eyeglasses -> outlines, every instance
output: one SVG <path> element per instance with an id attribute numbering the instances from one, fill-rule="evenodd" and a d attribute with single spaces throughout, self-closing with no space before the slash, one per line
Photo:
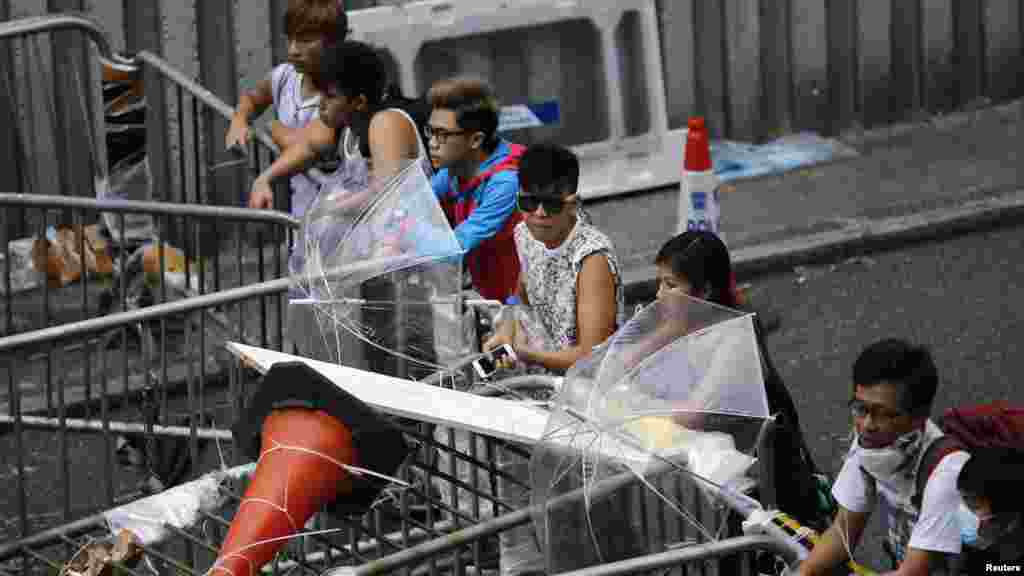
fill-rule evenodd
<path id="1" fill-rule="evenodd" d="M 877 407 L 871 407 L 862 401 L 854 399 L 849 402 L 849 406 L 852 416 L 856 418 L 865 418 L 870 415 L 874 421 L 882 421 L 886 422 L 894 420 L 905 414 L 903 413 L 885 409 L 881 409 Z"/>
<path id="2" fill-rule="evenodd" d="M 546 196 L 541 196 L 519 193 L 517 196 L 517 206 L 520 211 L 527 213 L 535 212 L 539 206 L 543 205 L 546 214 L 551 215 L 556 215 L 561 213 L 565 205 L 573 203 L 575 200 L 566 200 L 562 198 Z"/>
<path id="3" fill-rule="evenodd" d="M 423 134 L 429 141 L 436 137 L 440 144 L 445 144 L 451 136 L 465 135 L 471 131 L 466 130 L 448 130 L 444 128 L 432 126 L 428 124 L 423 127 Z"/>

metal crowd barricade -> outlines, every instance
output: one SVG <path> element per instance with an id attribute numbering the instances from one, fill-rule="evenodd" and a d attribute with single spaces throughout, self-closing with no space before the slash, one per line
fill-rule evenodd
<path id="1" fill-rule="evenodd" d="M 150 110 L 146 125 L 150 154 L 158 163 L 153 172 L 179 184 L 176 194 L 168 190 L 153 190 L 158 197 L 174 202 L 228 205 L 245 205 L 251 181 L 274 160 L 279 150 L 266 130 L 253 127 L 250 143 L 243 157 L 237 152 L 224 149 L 224 136 L 234 112 L 234 108 L 158 55 L 143 50 L 134 57 L 140 69 L 139 74 L 152 101 L 147 103 Z M 288 212 L 288 185 L 285 180 L 275 183 L 275 209 Z"/>
<path id="2" fill-rule="evenodd" d="M 12 211 L 33 214 L 40 229 L 33 243 L 32 274 L 42 277 L 38 287 L 18 292 L 11 287 L 14 270 L 6 267 L 0 278 L 0 286 L 5 287 L 0 319 L 6 334 L 27 333 L 123 311 L 128 311 L 287 276 L 285 247 L 299 223 L 284 213 L 238 208 L 29 195 L 0 194 L 0 215 L 6 223 Z M 117 333 L 90 333 L 84 342 L 63 342 L 63 352 L 82 354 L 82 361 L 65 366 L 62 375 L 45 366 L 51 354 L 44 340 L 33 349 L 26 349 L 22 374 L 22 411 L 29 414 L 54 417 L 56 388 L 73 395 L 88 415 L 97 401 L 95 380 L 113 373 L 97 372 L 91 354 L 114 347 L 121 351 L 115 373 L 128 380 L 129 367 L 140 359 L 159 361 L 160 403 L 165 406 L 168 390 L 187 379 L 188 358 L 199 358 L 187 343 L 205 350 L 207 341 L 237 337 L 260 346 L 283 349 L 283 295 L 278 295 L 203 311 L 192 323 L 164 320 L 154 327 L 133 326 Z M 102 214 L 123 228 L 126 216 L 144 213 L 160 223 L 160 230 L 177 229 L 182 235 L 181 249 L 164 242 L 161 234 L 134 245 L 115 245 L 103 237 L 103 226 L 89 227 Z M 236 237 L 235 246 L 206 255 L 197 250 L 195 238 L 203 227 Z M 5 224 L 0 232 L 0 249 L 6 262 L 13 260 Z M 205 360 L 195 366 L 202 378 L 218 367 Z M 70 228 L 48 225 L 70 212 Z M 252 251 L 246 245 L 264 247 Z"/>
<path id="3" fill-rule="evenodd" d="M 20 191 L 38 194 L 58 194 L 70 196 L 96 196 L 96 185 L 105 174 L 103 131 L 97 61 L 102 69 L 130 75 L 136 69 L 132 63 L 112 52 L 110 39 L 97 22 L 83 14 L 66 13 L 55 15 L 0 22 L 0 122 L 5 128 L 0 144 L 0 163 L 6 167 L 0 175 L 0 192 Z"/>
<path id="4" fill-rule="evenodd" d="M 111 41 L 98 22 L 85 14 L 65 13 L 0 23 L 0 122 L 11 129 L 0 140 L 0 162 L 9 167 L 0 174 L 0 192 L 17 192 L 54 197 L 38 204 L 8 193 L 0 201 L 3 211 L 4 253 L 0 266 L 9 280 L 0 282 L 6 318 L 0 322 L 0 336 L 65 323 L 69 318 L 53 317 L 45 296 L 35 319 L 11 313 L 16 295 L 34 288 L 48 291 L 32 271 L 32 246 L 52 228 L 51 236 L 61 228 L 95 224 L 89 218 L 103 213 L 109 241 L 115 249 L 131 251 L 155 235 L 185 251 L 188 258 L 226 261 L 225 255 L 259 259 L 258 251 L 283 242 L 279 229 L 267 219 L 259 234 L 254 227 L 218 227 L 216 218 L 204 218 L 201 224 L 189 225 L 161 217 L 166 213 L 142 210 L 97 212 L 79 201 L 90 198 L 104 201 L 160 201 L 178 204 L 244 206 L 250 177 L 271 162 L 278 150 L 265 130 L 254 128 L 247 158 L 224 150 L 223 137 L 232 108 L 159 57 L 145 52 L 129 59 L 112 52 Z M 287 210 L 288 182 L 277 185 L 277 208 Z M 213 290 L 221 289 L 223 275 L 216 266 L 210 272 Z M 114 288 L 114 302 L 104 304 L 111 311 L 127 307 Z M 111 102 L 104 101 L 109 84 L 120 86 Z M 83 301 L 75 320 L 89 314 Z"/>
<path id="5" fill-rule="evenodd" d="M 5 463 L 7 492 L 0 517 L 8 519 L 0 527 L 0 541 L 33 540 L 60 524 L 54 533 L 63 534 L 89 524 L 81 517 L 132 500 L 161 487 L 145 484 L 154 477 L 170 484 L 212 468 L 202 462 L 200 451 L 226 438 L 211 425 L 232 422 L 240 409 L 234 363 L 224 356 L 215 365 L 222 367 L 221 374 L 211 373 L 209 360 L 224 339 L 246 339 L 244 309 L 281 296 L 291 283 L 287 277 L 191 297 L 0 338 L 0 372 L 3 382 L 0 443 Z M 117 466 L 115 434 L 128 434 L 149 443 L 147 455 L 175 453 L 169 469 L 165 458 Z M 239 310 L 234 330 L 217 338 L 207 337 L 203 327 L 212 311 L 234 306 Z M 45 374 L 47 411 L 30 410 L 35 386 L 25 376 L 40 370 Z M 171 212 L 218 214 L 221 219 L 241 216 L 226 208 L 175 206 L 166 208 Z M 127 342 L 132 331 L 155 335 L 157 351 L 141 338 L 141 348 L 132 353 Z M 169 331 L 175 323 L 181 330 L 181 353 L 172 357 Z M 7 557 L 28 550 L 20 543 L 5 545 Z M 169 391 L 175 383 L 184 389 L 184 398 L 171 398 Z M 24 560 L 26 569 L 46 564 L 32 555 Z M 266 221 L 288 221 L 281 214 L 264 214 Z M 141 409 L 125 400 L 143 395 Z M 228 389 L 213 386 L 215 378 L 226 382 Z M 111 333 L 114 338 L 112 351 L 105 346 Z M 1 560 L 0 570 L 8 570 Z M 117 206 L 125 210 L 137 207 Z"/>
<path id="6" fill-rule="evenodd" d="M 498 496 L 497 482 L 522 484 L 525 480 L 506 471 L 500 463 L 511 456 L 529 457 L 529 448 L 470 433 L 469 443 L 458 444 L 450 433 L 446 439 L 428 424 L 405 421 L 402 426 L 418 450 L 396 475 L 412 487 L 385 491 L 369 513 L 357 518 L 339 518 L 321 514 L 306 529 L 320 533 L 295 539 L 263 572 L 275 574 L 495 574 L 502 567 L 498 541 L 506 532 L 529 524 L 539 509 L 512 507 Z M 8 533 L 9 544 L 0 544 L 0 573 L 54 573 L 90 542 L 110 537 L 108 513 L 141 495 L 113 495 L 112 434 L 128 425 L 112 421 L 106 403 L 101 427 L 75 430 L 73 419 L 62 413 L 58 447 L 62 509 L 59 525 L 41 525 L 33 521 L 31 465 L 23 455 L 33 421 L 16 413 L 12 419 L 17 489 L 21 499 L 18 534 Z M 723 538 L 715 543 L 706 540 L 701 532 L 670 512 L 631 472 L 604 481 L 593 489 L 627 491 L 628 514 L 640 519 L 648 555 L 581 570 L 578 574 L 757 574 L 753 559 L 757 551 L 792 559 L 790 548 L 770 538 L 740 536 L 722 525 L 727 520 L 722 506 L 711 506 L 692 484 L 676 478 L 658 487 L 680 497 L 698 521 Z M 224 425 L 238 416 L 256 383 L 256 374 L 239 361 L 231 371 L 231 405 L 221 421 L 207 424 L 193 421 L 183 428 L 148 426 L 149 434 L 188 436 L 193 463 L 201 459 L 203 439 L 215 455 L 196 469 L 232 478 L 218 489 L 227 503 L 214 510 L 204 510 L 198 523 L 183 527 L 167 527 L 169 537 L 144 549 L 146 563 L 123 571 L 127 574 L 172 573 L 193 576 L 204 574 L 214 560 L 252 469 L 231 448 L 231 436 Z M 0 340 L 0 355 L 12 357 L 14 351 L 36 342 L 74 338 L 144 322 L 158 322 L 170 315 L 277 293 L 288 288 L 286 279 L 262 283 L 26 335 Z M 107 493 L 91 506 L 72 508 L 73 467 L 68 464 L 68 448 L 76 431 L 100 433 L 103 441 L 93 442 L 91 459 L 103 463 Z M 552 386 L 550 378 L 522 377 L 496 382 L 486 390 L 532 390 Z M 547 503 L 552 508 L 578 501 L 584 493 L 581 488 Z M 190 387 L 189 402 L 201 398 L 201 386 Z M 458 464 L 472 468 L 468 477 L 455 469 Z M 448 454 L 444 464 L 438 464 L 437 452 Z M 770 445 L 763 434 L 759 451 Z"/>
<path id="7" fill-rule="evenodd" d="M 284 294 L 289 284 L 283 248 L 299 224 L 285 213 L 238 208 L 29 195 L 0 194 L 4 220 L 11 209 L 35 213 L 40 226 L 69 211 L 74 230 L 104 214 L 123 228 L 126 215 L 146 214 L 167 228 L 182 230 L 183 248 L 176 252 L 159 234 L 142 245 L 114 249 L 106 275 L 68 253 L 86 254 L 98 237 L 81 233 L 55 251 L 42 242 L 36 243 L 47 269 L 54 259 L 78 263 L 79 277 L 64 287 L 52 287 L 46 277 L 39 288 L 16 294 L 6 289 L 1 316 L 4 326 L 15 326 L 15 318 L 34 319 L 37 330 L 18 332 L 0 339 L 0 439 L 8 466 L 4 484 L 10 484 L 8 510 L 0 511 L 0 541 L 32 533 L 30 514 L 49 524 L 172 485 L 204 469 L 197 450 L 222 437 L 209 429 L 213 422 L 228 423 L 236 394 L 229 388 L 232 363 L 221 350 L 223 341 L 236 340 L 274 349 L 284 349 Z M 239 239 L 231 249 L 202 258 L 191 241 L 200 226 L 209 226 Z M 11 261 L 5 226 L 0 226 L 0 246 L 7 261 Z M 41 501 L 31 502 L 26 485 L 43 488 Z M 11 269 L 0 275 L 0 285 L 11 286 Z M 264 250 L 244 250 L 243 237 Z M 76 477 L 77 470 L 91 470 L 88 477 Z M 15 462 L 27 463 L 28 476 Z M 96 249 L 93 259 L 107 251 Z"/>

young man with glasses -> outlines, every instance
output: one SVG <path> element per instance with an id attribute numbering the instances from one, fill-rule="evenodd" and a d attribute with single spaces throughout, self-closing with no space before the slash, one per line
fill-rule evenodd
<path id="1" fill-rule="evenodd" d="M 497 137 L 498 105 L 490 87 L 481 81 L 464 77 L 439 81 L 429 90 L 427 99 L 431 107 L 431 116 L 423 131 L 429 142 L 429 153 L 436 172 L 432 180 L 433 187 L 462 247 L 466 252 L 466 263 L 474 288 L 485 298 L 506 301 L 516 289 L 520 266 L 513 238 L 513 228 L 523 218 L 515 211 L 515 195 L 519 187 L 518 162 L 525 149 Z"/>
<path id="2" fill-rule="evenodd" d="M 890 339 L 877 342 L 864 350 L 853 365 L 853 394 L 849 404 L 854 424 L 855 440 L 833 487 L 833 494 L 840 507 L 835 519 L 799 570 L 800 575 L 825 574 L 852 556 L 876 502 L 880 503 L 886 518 L 888 530 L 886 549 L 895 564 L 895 575 L 920 575 L 942 573 L 948 569 L 950 556 L 961 553 L 961 532 L 956 513 L 962 503 L 956 481 L 969 455 L 960 450 L 942 459 L 929 478 L 922 494 L 916 494 L 916 478 L 923 454 L 929 445 L 944 434 L 929 418 L 938 383 L 937 370 L 928 351 L 901 340 Z"/>

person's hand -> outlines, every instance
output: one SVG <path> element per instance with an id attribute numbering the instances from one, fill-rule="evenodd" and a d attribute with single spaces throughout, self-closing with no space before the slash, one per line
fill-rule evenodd
<path id="1" fill-rule="evenodd" d="M 273 206 L 273 191 L 268 180 L 265 177 L 261 176 L 254 181 L 249 197 L 248 204 L 250 208 L 261 209 L 271 209 Z"/>
<path id="2" fill-rule="evenodd" d="M 525 343 L 525 336 L 524 332 L 518 325 L 518 321 L 514 320 L 510 320 L 501 324 L 495 334 L 486 341 L 484 343 L 482 347 L 484 352 L 490 352 L 499 347 L 505 345 L 510 345 L 519 357 L 521 349 L 517 347 L 517 343 Z M 509 369 L 515 366 L 515 361 L 509 357 L 504 357 L 497 360 L 495 364 L 497 369 Z"/>
<path id="3" fill-rule="evenodd" d="M 244 151 L 248 143 L 250 135 L 250 128 L 248 123 L 245 118 L 236 115 L 233 117 L 225 138 L 225 145 L 228 150 L 237 149 Z"/>
<path id="4" fill-rule="evenodd" d="M 531 357 L 531 352 L 529 347 L 529 343 L 526 332 L 521 325 L 516 322 L 516 329 L 513 338 L 512 347 L 517 356 L 520 361 L 525 362 Z M 509 369 L 514 366 L 515 362 L 510 358 L 504 358 L 500 363 L 507 364 Z"/>

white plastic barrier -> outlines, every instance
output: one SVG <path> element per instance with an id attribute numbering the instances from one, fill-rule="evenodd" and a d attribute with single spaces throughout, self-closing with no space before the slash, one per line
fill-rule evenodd
<path id="1" fill-rule="evenodd" d="M 572 148 L 581 156 L 581 196 L 588 199 L 678 184 L 681 176 L 685 130 L 669 131 L 655 0 L 429 0 L 351 11 L 349 16 L 354 38 L 388 49 L 405 94 L 421 94 L 437 79 L 459 74 L 477 75 L 491 82 L 505 106 L 559 102 L 559 125 L 529 128 L 510 133 L 511 139 L 527 144 L 547 138 Z"/>

